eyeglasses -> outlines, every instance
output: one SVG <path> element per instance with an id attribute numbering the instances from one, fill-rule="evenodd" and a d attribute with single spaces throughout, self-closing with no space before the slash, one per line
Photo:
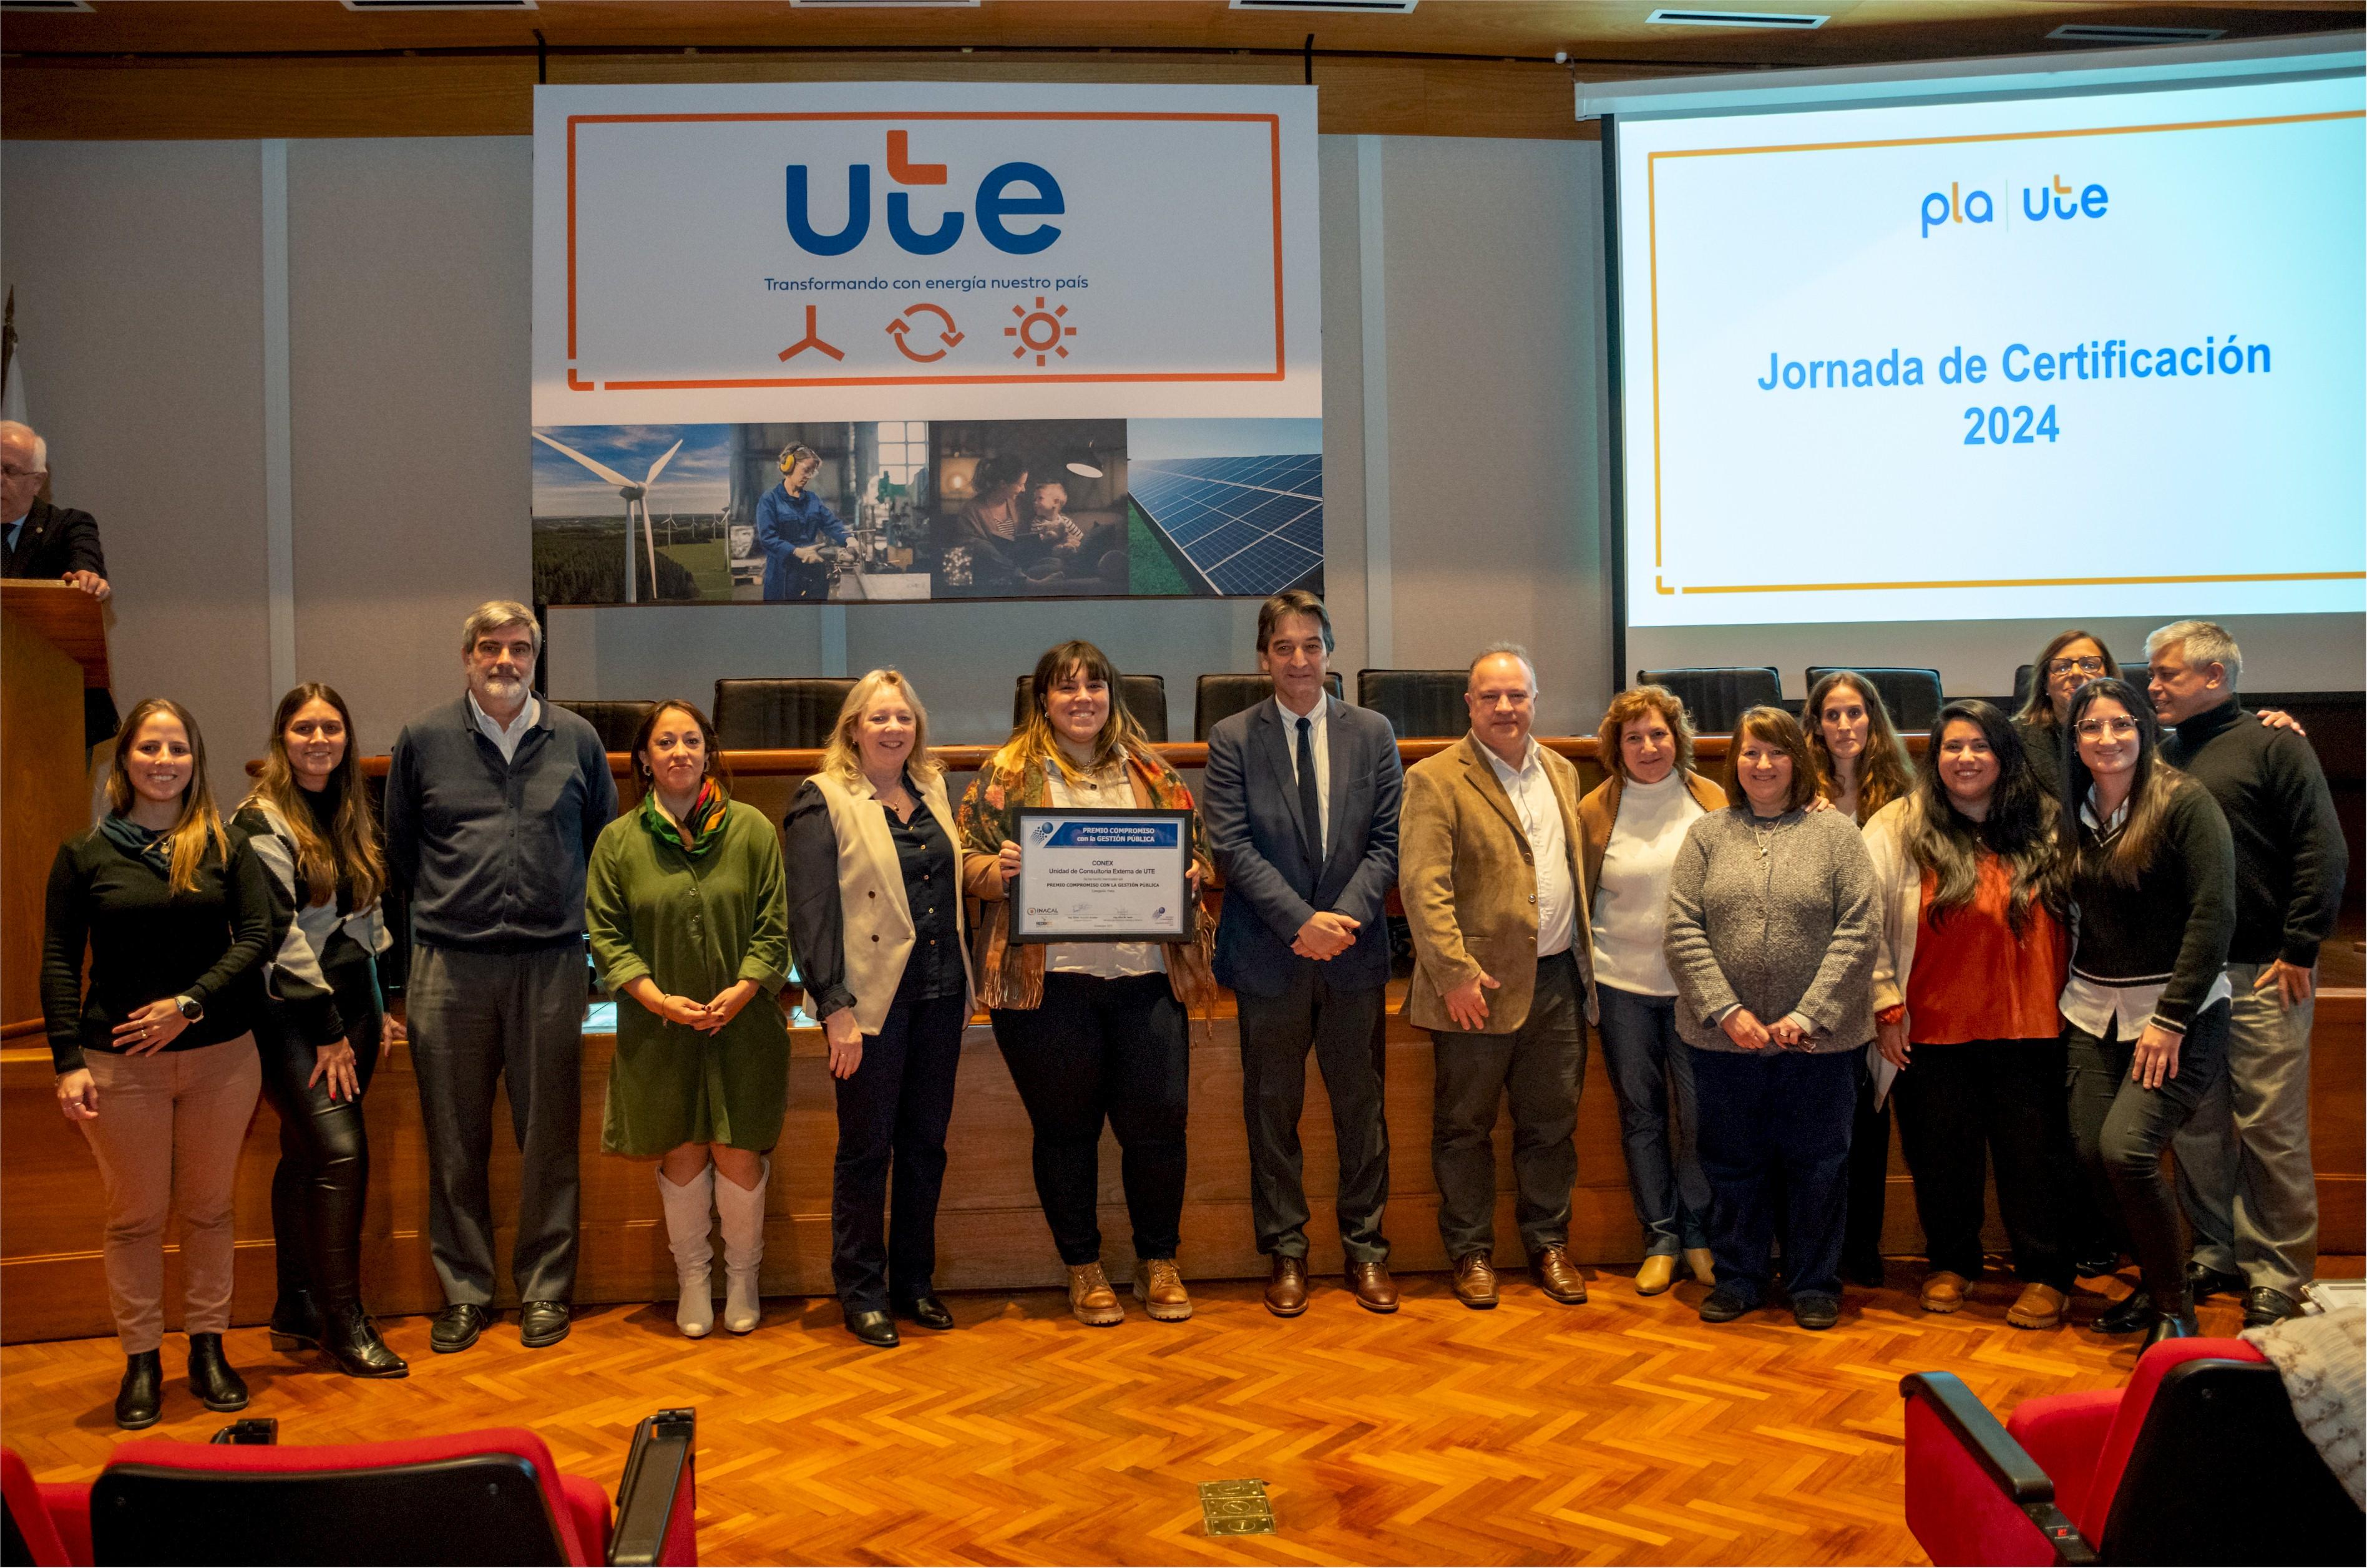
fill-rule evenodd
<path id="1" fill-rule="evenodd" d="M 2141 728 L 2135 719 L 2124 716 L 2081 719 L 2075 728 L 2082 739 L 2094 739 L 2105 738 L 2124 739 L 2136 735 Z"/>
<path id="2" fill-rule="evenodd" d="M 2091 676 L 2101 675 L 2107 667 L 2101 658 L 2088 657 L 2076 659 L 2063 658 L 2050 660 L 2045 669 L 2049 676 L 2057 676 L 2074 671 Z"/>

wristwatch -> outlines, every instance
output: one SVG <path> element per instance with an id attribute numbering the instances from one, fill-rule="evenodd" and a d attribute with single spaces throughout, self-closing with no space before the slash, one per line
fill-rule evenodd
<path id="1" fill-rule="evenodd" d="M 201 1002 L 190 996 L 183 995 L 175 998 L 176 1009 L 186 1021 L 192 1023 L 201 1021 L 206 1013 Z"/>

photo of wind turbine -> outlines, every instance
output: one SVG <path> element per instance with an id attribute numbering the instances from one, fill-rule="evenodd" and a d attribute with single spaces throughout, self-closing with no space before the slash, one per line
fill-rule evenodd
<path id="1" fill-rule="evenodd" d="M 626 505 L 624 596 L 627 604 L 636 603 L 636 576 L 632 563 L 634 523 L 637 513 L 647 550 L 651 582 L 654 594 L 658 574 L 656 545 L 647 501 L 648 492 L 684 444 L 680 438 L 651 464 L 645 477 L 637 483 L 613 468 L 537 430 L 533 437 L 564 455 L 617 488 Z"/>

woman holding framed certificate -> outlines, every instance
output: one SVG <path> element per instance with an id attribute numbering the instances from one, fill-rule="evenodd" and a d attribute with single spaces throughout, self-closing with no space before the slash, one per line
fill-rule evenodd
<path id="1" fill-rule="evenodd" d="M 999 1044 L 1034 1128 L 1033 1169 L 1040 1201 L 1069 1273 L 1071 1311 L 1081 1323 L 1100 1327 L 1120 1323 L 1125 1312 L 1103 1269 L 1097 1208 L 1099 1136 L 1105 1122 L 1118 1136 L 1136 1257 L 1134 1292 L 1154 1320 L 1188 1319 L 1193 1307 L 1176 1266 L 1184 1180 L 1189 1077 L 1187 1009 L 1214 1000 L 1208 929 L 1195 930 L 1190 910 L 1207 871 L 1193 796 L 1118 701 L 1119 672 L 1093 644 L 1073 640 L 1049 649 L 1035 668 L 1028 716 L 973 780 L 958 810 L 966 891 L 981 901 L 973 969 Z M 1153 892 L 1161 865 L 1180 871 L 1178 887 Z"/>

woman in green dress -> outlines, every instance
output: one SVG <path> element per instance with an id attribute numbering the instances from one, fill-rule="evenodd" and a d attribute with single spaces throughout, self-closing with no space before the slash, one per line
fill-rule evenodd
<path id="1" fill-rule="evenodd" d="M 617 1045 L 607 1091 L 601 1146 L 607 1153 L 658 1160 L 657 1180 L 681 1288 L 676 1324 L 687 1337 L 705 1337 L 714 1325 L 709 1235 L 714 1213 L 721 1215 L 728 1283 L 724 1324 L 732 1333 L 749 1333 L 763 1317 L 759 1287 L 768 1152 L 781 1134 L 787 1097 L 788 1033 L 774 997 L 787 980 L 787 897 L 778 834 L 764 813 L 729 798 L 712 724 L 693 704 L 665 701 L 641 724 L 631 751 L 643 793 L 640 807 L 610 822 L 596 844 L 587 877 L 587 926 L 594 959 L 617 1004 Z"/>

